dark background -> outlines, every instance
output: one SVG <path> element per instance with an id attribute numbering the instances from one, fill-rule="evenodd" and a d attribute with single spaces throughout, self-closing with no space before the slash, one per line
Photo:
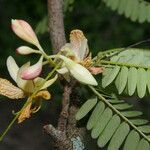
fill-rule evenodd
<path id="1" fill-rule="evenodd" d="M 106 7 L 104 3 L 99 0 L 80 0 L 75 2 L 71 5 L 66 7 L 64 15 L 65 23 L 65 29 L 67 37 L 72 29 L 80 29 L 84 32 L 86 36 L 89 41 L 89 46 L 94 56 L 100 51 L 120 47 L 125 47 L 143 40 L 150 38 L 150 31 L 149 24 L 145 23 L 141 24 L 133 22 L 123 16 L 119 16 L 116 12 L 111 11 L 110 9 Z M 47 16 L 47 7 L 46 0 L 32 0 L 28 1 L 22 0 L 0 0 L 0 68 L 0 77 L 6 78 L 11 80 L 8 74 L 6 66 L 6 60 L 9 55 L 12 55 L 16 60 L 19 65 L 21 65 L 30 59 L 32 63 L 38 60 L 33 56 L 25 57 L 27 56 L 20 56 L 15 53 L 15 49 L 21 45 L 25 45 L 27 44 L 15 36 L 11 29 L 11 19 L 21 19 L 25 20 L 30 23 L 34 30 L 43 18 Z M 21 124 L 15 124 L 0 144 L 0 150 L 46 150 L 51 149 L 52 145 L 51 145 L 49 137 L 43 133 L 42 128 L 45 124 L 51 123 L 56 125 L 57 120 L 60 109 L 61 94 L 62 94 L 61 88 L 56 85 L 51 88 L 50 90 L 53 96 L 51 101 L 47 102 L 44 102 L 42 109 L 37 113 L 32 116 L 32 117 Z M 9 123 L 13 117 L 12 110 L 16 111 L 22 106 L 23 102 L 21 101 L 12 101 L 0 96 L 0 133 L 2 133 Z M 46 51 L 50 54 L 51 52 L 51 45 L 49 39 L 49 34 L 46 32 L 38 35 L 39 40 Z M 149 98 L 146 98 L 137 104 L 145 113 L 145 117 L 148 118 L 150 117 L 149 102 Z M 150 43 L 145 43 L 147 44 L 137 46 L 140 47 L 150 47 Z"/>

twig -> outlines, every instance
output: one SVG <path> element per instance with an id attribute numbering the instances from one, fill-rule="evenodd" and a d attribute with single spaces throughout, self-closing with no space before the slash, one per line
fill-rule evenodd
<path id="1" fill-rule="evenodd" d="M 43 128 L 46 133 L 51 136 L 55 143 L 54 143 L 56 148 L 60 150 L 69 149 L 67 150 L 71 149 L 72 145 L 71 141 L 68 139 L 64 133 L 64 132 L 61 131 L 57 129 L 50 124 L 49 125 L 45 125 Z"/>
<path id="2" fill-rule="evenodd" d="M 59 51 L 62 46 L 66 43 L 64 27 L 63 14 L 63 0 L 48 0 L 48 12 L 49 20 L 48 18 L 49 22 L 48 21 L 49 25 L 49 29 L 51 41 L 53 49 L 53 52 L 56 53 Z"/>
<path id="3" fill-rule="evenodd" d="M 59 118 L 58 127 L 59 130 L 65 132 L 66 134 L 67 122 L 69 115 L 69 110 L 70 100 L 70 96 L 72 92 L 72 90 L 75 84 L 75 81 L 71 81 L 69 85 L 69 83 L 66 83 L 66 86 L 65 84 L 63 88 L 64 90 L 62 100 L 62 110 Z"/>
<path id="4" fill-rule="evenodd" d="M 69 83 L 71 84 L 66 83 L 64 87 L 63 85 L 64 92 L 63 90 L 62 106 L 62 110 L 58 121 L 58 127 L 57 129 L 52 126 L 53 125 L 48 125 L 44 126 L 44 131 L 54 139 L 54 144 L 56 148 L 57 149 L 62 150 L 66 149 L 68 150 L 72 150 L 72 143 L 70 138 L 68 137 L 72 137 L 73 134 L 74 136 L 74 131 L 79 130 L 77 129 L 74 124 L 74 128 L 72 128 L 72 124 L 71 124 L 70 120 L 75 120 L 70 118 L 74 118 L 75 114 L 69 115 L 69 112 L 71 108 L 70 105 L 70 96 L 72 92 L 72 90 L 75 84 L 75 81 L 72 82 Z M 53 53 L 58 53 L 61 48 L 66 42 L 64 29 L 63 14 L 63 0 L 48 0 L 48 11 L 49 19 L 48 17 L 49 23 L 49 29 L 52 45 L 53 49 Z M 73 129 L 73 133 L 72 131 Z"/>
<path id="5" fill-rule="evenodd" d="M 63 87 L 64 89 L 62 101 L 62 110 L 59 118 L 58 125 L 58 129 L 61 131 L 66 132 L 67 122 L 68 116 L 69 116 L 68 112 L 70 99 L 70 95 L 72 91 L 72 88 L 67 84 Z"/>

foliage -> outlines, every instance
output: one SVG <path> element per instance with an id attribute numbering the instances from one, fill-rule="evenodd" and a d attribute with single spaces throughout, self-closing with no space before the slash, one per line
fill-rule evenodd
<path id="1" fill-rule="evenodd" d="M 111 84 L 114 89 L 114 84 L 115 84 L 119 94 L 127 93 L 130 96 L 136 94 L 141 98 L 150 93 L 150 83 L 149 78 L 150 72 L 149 49 L 127 48 L 121 48 L 110 50 L 103 52 L 99 52 L 99 49 L 105 49 L 105 47 L 116 47 L 124 45 L 128 45 L 142 38 L 147 38 L 149 31 L 149 25 L 144 24 L 141 29 L 141 25 L 131 23 L 124 19 L 116 15 L 114 15 L 105 8 L 103 2 L 99 5 L 99 0 L 90 1 L 92 0 L 83 1 L 65 0 L 65 10 L 64 8 L 65 15 L 66 33 L 68 34 L 72 28 L 80 28 L 86 31 L 92 50 L 92 54 L 100 53 L 93 59 L 88 59 L 87 61 L 83 59 L 77 62 L 81 65 L 88 69 L 93 65 L 92 67 L 105 68 L 102 79 L 100 74 L 99 77 L 99 85 L 101 88 L 101 80 L 103 88 L 105 88 Z M 138 150 L 150 148 L 149 138 L 150 134 L 150 130 L 149 121 L 142 116 L 142 112 L 136 110 L 132 105 L 125 102 L 125 100 L 119 100 L 115 97 L 106 98 L 100 93 L 90 86 L 94 96 L 83 104 L 76 115 L 76 119 L 79 120 L 88 115 L 90 116 L 86 126 L 88 130 L 91 130 L 91 135 L 93 139 L 97 138 L 97 143 L 99 147 L 103 147 L 107 144 L 108 148 L 116 150 L 122 146 L 125 149 L 138 149 Z M 133 21 L 137 21 L 141 23 L 150 21 L 149 10 L 150 12 L 149 2 L 141 0 L 127 0 L 127 4 L 124 0 L 103 0 L 107 6 L 114 10 L 118 11 L 119 14 L 124 14 L 125 16 Z M 36 27 L 36 32 L 44 37 L 46 32 L 48 31 L 47 24 L 47 15 L 45 15 L 46 6 L 42 7 L 42 1 L 25 2 L 25 5 L 29 8 L 21 11 L 22 2 L 15 0 L 17 4 L 15 11 L 7 12 L 18 18 L 19 17 L 24 16 L 28 21 L 30 17 L 34 18 L 32 24 L 36 24 L 40 20 L 41 20 Z M 17 45 L 13 38 L 8 38 L 9 31 L 5 32 L 8 27 L 7 25 L 2 33 L 2 49 L 11 49 L 13 45 Z M 82 66 L 80 72 L 76 66 L 72 69 L 69 65 L 67 72 L 71 76 L 76 77 L 77 81 L 82 81 L 87 76 L 78 76 L 74 75 L 74 72 L 78 71 L 79 75 L 82 70 Z M 26 96 L 37 98 L 44 98 L 45 90 L 40 93 L 42 89 L 35 89 L 37 90 Z M 42 54 L 45 60 L 42 65 L 48 64 L 54 67 L 55 59 L 52 55 L 52 62 L 42 50 Z M 16 116 L 7 129 L 11 128 L 10 127 L 23 111 L 28 102 L 23 107 L 23 108 L 15 114 Z M 59 68 L 56 73 L 56 67 L 52 72 L 49 69 L 50 76 L 44 81 L 50 86 L 47 82 L 47 80 L 55 71 L 55 74 L 62 71 L 63 67 L 59 67 Z M 41 103 L 36 106 L 35 110 L 31 109 L 28 116 L 23 116 L 25 119 L 29 117 L 31 113 L 33 113 L 40 109 Z M 14 91 L 14 87 L 7 80 L 7 90 L 11 87 Z M 14 4 L 7 2 L 7 8 L 14 6 Z M 10 51 L 3 51 L 3 55 L 7 56 Z M 84 65 L 89 61 L 93 63 L 88 66 Z M 7 96 L 12 93 L 5 93 L 5 90 L 2 94 Z M 69 80 L 62 72 L 62 76 L 69 81 Z M 40 80 L 40 87 L 44 80 L 45 79 Z M 64 60 L 57 56 L 60 62 Z M 69 56 L 65 54 L 65 56 L 70 58 L 70 50 L 69 52 Z M 74 139 L 75 143 L 81 140 Z M 49 43 L 45 40 L 45 44 L 49 45 Z M 134 10 L 131 7 L 134 3 Z M 2 21 L 5 27 L 5 20 Z M 75 25 L 73 20 L 77 20 Z M 36 104 L 33 99 L 32 104 Z M 72 50 L 74 47 L 68 47 Z M 4 58 L 2 64 L 4 67 Z M 55 80 L 57 79 L 54 78 L 49 81 Z M 42 48 L 38 47 L 41 52 Z M 36 9 L 30 9 L 34 7 Z M 79 46 L 79 42 L 78 44 L 75 46 Z"/>
<path id="2" fill-rule="evenodd" d="M 89 118 L 86 126 L 88 130 L 91 130 L 91 136 L 93 139 L 97 139 L 97 142 L 98 146 L 102 148 L 106 145 L 108 145 L 108 150 L 116 150 L 123 146 L 123 149 L 128 150 L 135 150 L 140 149 L 144 149 L 148 150 L 150 147 L 150 141 L 149 137 L 150 133 L 150 128 L 149 121 L 144 119 L 141 117 L 142 113 L 142 112 L 134 110 L 132 105 L 127 103 L 123 100 L 117 100 L 119 99 L 113 97 L 110 99 L 106 99 L 98 92 L 92 87 L 90 87 L 93 92 L 97 95 L 98 99 L 98 101 L 94 99 L 90 99 L 85 102 L 79 110 L 77 114 L 76 115 L 76 119 L 79 120 L 83 118 L 85 116 L 90 112 Z"/>
<path id="3" fill-rule="evenodd" d="M 91 85 L 95 86 L 99 84 L 97 82 L 90 71 L 90 68 L 94 68 L 90 65 L 92 64 L 92 60 L 90 56 L 88 56 L 89 51 L 88 47 L 87 40 L 82 31 L 76 30 L 71 31 L 70 36 L 70 43 L 65 44 L 56 55 L 50 55 L 46 54 L 39 41 L 34 31 L 30 25 L 24 20 L 12 19 L 11 24 L 13 32 L 21 39 L 31 44 L 35 49 L 31 47 L 27 46 L 21 46 L 16 50 L 18 54 L 23 55 L 28 55 L 35 54 L 40 57 L 38 61 L 33 65 L 30 66 L 30 61 L 26 62 L 25 64 L 20 67 L 17 64 L 14 58 L 11 56 L 8 57 L 6 63 L 8 71 L 10 75 L 17 85 L 16 87 L 10 82 L 6 79 L 0 78 L 0 94 L 14 100 L 22 99 L 26 99 L 26 101 L 21 109 L 16 113 L 14 113 L 15 117 L 14 118 L 0 137 L 0 141 L 1 141 L 12 125 L 18 118 L 18 123 L 22 123 L 25 120 L 31 117 L 32 114 L 37 112 L 41 107 L 43 99 L 47 100 L 51 99 L 51 95 L 47 89 L 49 87 L 56 82 L 58 78 L 58 74 L 61 74 L 69 83 L 72 77 L 77 80 L 81 83 L 87 85 Z M 48 71 L 47 77 L 42 78 L 40 76 L 43 66 L 47 64 L 54 68 Z M 54 74 L 55 74 L 55 77 L 51 78 Z"/>
<path id="4" fill-rule="evenodd" d="M 149 80 L 150 72 L 150 57 L 149 59 L 150 54 L 149 50 L 145 49 L 129 48 L 127 49 L 122 49 L 110 50 L 111 54 L 107 54 L 110 52 L 99 53 L 96 61 L 96 65 L 105 65 L 107 64 L 108 66 L 103 74 L 102 85 L 104 88 L 111 84 L 113 82 L 115 82 L 115 84 L 119 94 L 120 94 L 124 91 L 131 96 L 132 95 L 134 94 L 136 90 L 139 97 L 142 98 L 146 95 L 147 87 L 150 94 L 150 84 Z"/>
<path id="5" fill-rule="evenodd" d="M 126 18 L 130 18 L 133 21 L 138 21 L 140 23 L 146 22 L 144 21 L 150 22 L 150 3 L 144 0 L 103 0 L 103 2 L 105 2 L 107 7 L 110 7 L 113 11 L 117 11 L 120 15 L 124 14 Z"/>
<path id="6" fill-rule="evenodd" d="M 75 0 L 65 0 L 64 3 L 64 12 L 65 12 L 69 11 L 70 13 L 73 9 L 74 4 L 73 6 Z"/>

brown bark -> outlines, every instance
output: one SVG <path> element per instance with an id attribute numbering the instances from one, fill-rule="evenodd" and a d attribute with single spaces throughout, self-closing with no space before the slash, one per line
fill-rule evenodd
<path id="1" fill-rule="evenodd" d="M 49 19 L 48 24 L 49 22 L 49 27 L 50 37 L 53 49 L 53 52 L 56 53 L 59 51 L 62 46 L 66 43 L 64 27 L 63 12 L 63 0 L 48 0 L 48 13 Z"/>
<path id="2" fill-rule="evenodd" d="M 62 101 L 62 110 L 59 118 L 58 125 L 58 129 L 63 132 L 66 133 L 67 121 L 69 114 L 68 109 L 69 111 L 70 97 L 72 90 L 72 86 L 68 85 L 70 84 L 65 84 L 67 85 L 64 85 L 63 89 L 64 89 Z"/>
<path id="3" fill-rule="evenodd" d="M 70 98 L 74 88 L 76 81 L 72 81 L 69 83 L 65 83 L 63 86 L 62 106 L 62 108 L 58 121 L 58 127 L 56 128 L 51 125 L 52 124 L 46 125 L 44 126 L 44 130 L 46 133 L 52 137 L 55 147 L 55 149 L 62 150 L 71 150 L 73 149 L 73 145 L 71 139 L 72 137 L 76 137 L 82 135 L 83 135 L 84 131 L 83 129 L 78 129 L 76 126 L 75 113 L 76 115 L 77 109 L 75 106 L 71 106 L 70 103 Z M 53 50 L 54 50 L 53 53 L 57 53 L 60 49 L 66 42 L 64 29 L 63 14 L 63 0 L 48 0 L 48 5 L 49 23 L 50 39 L 51 39 Z"/>

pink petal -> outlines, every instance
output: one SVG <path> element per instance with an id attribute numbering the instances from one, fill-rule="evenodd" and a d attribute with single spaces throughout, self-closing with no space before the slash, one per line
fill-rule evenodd
<path id="1" fill-rule="evenodd" d="M 37 63 L 31 66 L 24 71 L 22 72 L 21 77 L 22 79 L 27 80 L 31 80 L 39 76 L 42 70 L 42 65 L 43 57 L 41 57 Z"/>
<path id="2" fill-rule="evenodd" d="M 88 69 L 90 70 L 89 71 L 93 74 L 96 75 L 105 71 L 103 70 L 106 68 L 102 67 L 92 67 Z"/>
<path id="3" fill-rule="evenodd" d="M 23 20 L 19 20 L 15 19 L 15 20 L 12 19 L 11 23 L 12 29 L 17 36 L 24 40 L 37 46 L 39 43 L 36 35 L 35 34 L 35 33 L 32 28 L 27 22 Z"/>

